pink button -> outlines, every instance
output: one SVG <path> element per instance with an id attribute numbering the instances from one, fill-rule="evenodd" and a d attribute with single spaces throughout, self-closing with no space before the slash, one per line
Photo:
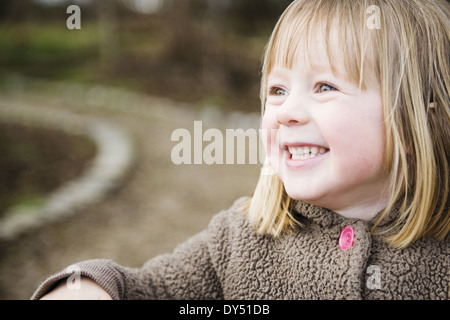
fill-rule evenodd
<path id="1" fill-rule="evenodd" d="M 339 240 L 339 245 L 341 249 L 342 250 L 346 250 L 352 247 L 353 246 L 355 237 L 355 233 L 353 228 L 349 226 L 346 226 L 341 233 Z"/>

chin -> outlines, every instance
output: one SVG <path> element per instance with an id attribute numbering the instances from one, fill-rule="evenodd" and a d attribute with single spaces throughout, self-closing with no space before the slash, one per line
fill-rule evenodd
<path id="1" fill-rule="evenodd" d="M 321 203 L 320 202 L 320 198 L 322 198 L 316 193 L 312 193 L 311 191 L 313 190 L 299 190 L 299 188 L 292 188 L 288 185 L 285 185 L 285 189 L 288 196 L 293 199 L 295 200 L 302 201 L 309 203 L 313 205 Z M 307 189 L 309 188 L 304 188 Z"/>

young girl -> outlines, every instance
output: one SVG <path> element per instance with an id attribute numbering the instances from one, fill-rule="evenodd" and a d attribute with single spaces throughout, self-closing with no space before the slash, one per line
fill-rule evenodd
<path id="1" fill-rule="evenodd" d="M 341 0 L 314 1 L 295 0 L 281 17 L 268 44 L 264 61 L 261 94 L 263 109 L 262 128 L 268 161 L 251 199 L 239 199 L 230 209 L 215 216 L 206 230 L 181 245 L 172 253 L 156 257 L 139 269 L 126 268 L 111 261 L 97 260 L 79 263 L 47 279 L 32 296 L 37 299 L 329 299 L 449 299 L 449 233 L 450 225 L 449 202 L 450 103 L 449 99 L 450 5 L 447 1 Z M 80 289 L 70 289 L 74 274 L 81 276 Z"/>

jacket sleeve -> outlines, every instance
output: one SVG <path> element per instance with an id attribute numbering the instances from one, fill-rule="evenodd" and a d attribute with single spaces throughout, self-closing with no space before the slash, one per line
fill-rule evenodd
<path id="1" fill-rule="evenodd" d="M 236 219 L 235 210 L 243 199 L 239 199 L 229 210 L 224 211 L 213 217 L 208 228 L 180 245 L 171 253 L 158 256 L 150 260 L 140 268 L 128 268 L 109 260 L 91 260 L 77 263 L 50 277 L 41 284 L 32 296 L 34 300 L 39 299 L 54 287 L 60 281 L 68 281 L 77 276 L 85 276 L 91 278 L 102 287 L 116 300 L 135 300 L 142 299 L 155 300 L 159 299 L 168 300 L 188 300 L 224 299 L 220 280 L 223 276 L 230 252 L 230 225 L 241 219 Z"/>
<path id="2" fill-rule="evenodd" d="M 180 245 L 171 253 L 158 256 L 150 260 L 141 268 L 128 268 L 109 260 L 89 260 L 72 265 L 60 272 L 50 277 L 42 283 L 32 296 L 33 301 L 39 299 L 49 291 L 61 281 L 67 281 L 69 285 L 74 284 L 77 276 L 85 276 L 92 279 L 109 293 L 114 300 L 137 300 L 142 299 L 155 300 L 159 299 L 163 300 L 204 299 L 222 299 L 221 288 L 213 266 L 210 261 L 207 242 L 208 232 L 204 231 Z"/>
<path id="3" fill-rule="evenodd" d="M 211 254 L 209 244 L 209 232 L 207 230 L 190 239 L 175 249 L 173 253 L 159 256 L 147 262 L 142 268 L 136 269 L 129 269 L 117 266 L 116 269 L 121 275 L 125 285 L 123 299 L 169 299 L 180 300 L 187 299 L 191 300 L 206 299 L 223 299 L 221 286 L 213 264 L 211 262 Z"/>

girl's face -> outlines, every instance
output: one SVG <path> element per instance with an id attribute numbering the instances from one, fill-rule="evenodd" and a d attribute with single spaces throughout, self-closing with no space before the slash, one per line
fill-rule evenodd
<path id="1" fill-rule="evenodd" d="M 267 133 L 265 140 L 266 151 L 272 166 L 284 184 L 286 191 L 291 198 L 304 201 L 330 209 L 346 217 L 368 220 L 385 208 L 387 202 L 383 194 L 388 181 L 383 166 L 385 143 L 382 104 L 379 89 L 368 83 L 364 89 L 360 89 L 359 84 L 348 81 L 341 71 L 336 75 L 332 72 L 328 57 L 320 52 L 326 53 L 325 47 L 318 43 L 318 54 L 308 61 L 300 56 L 292 68 L 276 66 L 268 76 L 266 105 L 262 123 L 263 132 Z M 338 48 L 332 48 L 334 52 L 339 52 Z"/>

